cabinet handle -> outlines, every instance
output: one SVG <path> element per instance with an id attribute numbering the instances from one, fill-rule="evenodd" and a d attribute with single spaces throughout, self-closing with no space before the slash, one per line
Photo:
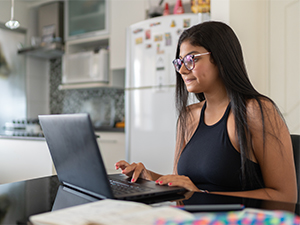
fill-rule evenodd
<path id="1" fill-rule="evenodd" d="M 117 140 L 99 140 L 100 143 L 117 143 Z"/>

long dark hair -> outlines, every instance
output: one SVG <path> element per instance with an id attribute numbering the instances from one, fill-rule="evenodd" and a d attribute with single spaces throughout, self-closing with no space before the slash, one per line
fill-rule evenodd
<path id="1" fill-rule="evenodd" d="M 233 113 L 235 121 L 235 127 L 240 149 L 241 157 L 241 166 L 243 184 L 245 185 L 246 180 L 253 178 L 258 181 L 257 175 L 249 162 L 250 154 L 253 149 L 250 132 L 247 122 L 247 112 L 246 108 L 247 100 L 252 99 L 256 100 L 260 108 L 263 125 L 264 130 L 264 111 L 262 103 L 263 99 L 270 101 L 281 116 L 277 107 L 273 101 L 267 97 L 261 94 L 254 88 L 249 79 L 244 62 L 242 50 L 238 38 L 230 27 L 222 22 L 208 21 L 194 26 L 184 31 L 181 35 L 178 42 L 176 54 L 176 58 L 179 58 L 181 44 L 187 40 L 192 46 L 201 46 L 210 52 L 211 61 L 218 67 L 220 77 L 224 84 L 231 102 L 231 109 Z M 177 71 L 176 86 L 176 105 L 178 112 L 178 120 L 180 124 L 180 129 L 182 135 L 181 140 L 184 140 L 189 113 L 188 109 L 189 95 L 181 76 Z M 196 93 L 195 96 L 200 101 L 206 100 L 203 93 Z M 182 151 L 178 150 L 177 161 Z M 263 130 L 264 138 L 265 141 L 265 132 Z M 179 149 L 183 149 L 181 145 Z"/>

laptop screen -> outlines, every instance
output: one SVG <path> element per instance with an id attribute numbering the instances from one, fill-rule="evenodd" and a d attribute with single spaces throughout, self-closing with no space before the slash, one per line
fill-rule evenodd
<path id="1" fill-rule="evenodd" d="M 40 115 L 39 117 L 40 123 L 54 163 L 57 173 L 59 179 L 63 184 L 87 193 L 92 192 L 97 193 L 101 197 L 114 198 L 108 180 L 107 175 L 97 142 L 89 114 L 60 114 L 58 115 Z"/>

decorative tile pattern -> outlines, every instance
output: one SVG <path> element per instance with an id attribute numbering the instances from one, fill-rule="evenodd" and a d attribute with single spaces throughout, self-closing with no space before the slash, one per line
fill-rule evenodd
<path id="1" fill-rule="evenodd" d="M 78 113 L 86 112 L 90 114 L 92 120 L 95 126 L 109 126 L 113 125 L 117 121 L 122 121 L 124 118 L 124 90 L 111 88 L 103 88 L 83 89 L 61 90 L 57 89 L 61 83 L 62 75 L 61 70 L 62 62 L 60 58 L 50 60 L 50 113 L 53 114 Z"/>

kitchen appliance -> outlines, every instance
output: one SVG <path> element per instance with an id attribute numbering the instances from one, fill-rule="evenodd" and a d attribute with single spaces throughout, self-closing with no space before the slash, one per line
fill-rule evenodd
<path id="1" fill-rule="evenodd" d="M 3 128 L 3 131 L 0 132 L 0 135 L 11 136 L 30 137 L 43 137 L 43 133 L 40 126 L 39 121 L 37 118 L 35 119 L 22 119 L 14 120 L 11 122 L 6 122 Z"/>
<path id="2" fill-rule="evenodd" d="M 182 31 L 190 26 L 209 19 L 209 14 L 179 14 L 152 18 L 132 25 L 127 30 L 127 52 L 125 100 L 125 113 L 126 159 L 130 162 L 143 162 L 147 168 L 161 174 L 172 173 L 173 169 L 177 117 L 175 106 L 175 70 L 171 62 L 175 57 L 177 41 Z"/>
<path id="3" fill-rule="evenodd" d="M 108 64 L 109 66 L 108 60 L 109 56 L 108 55 L 108 50 L 104 49 L 100 49 L 98 52 L 90 51 L 71 54 L 64 54 L 62 58 L 62 72 L 63 70 L 62 83 L 64 84 L 92 82 L 108 82 L 108 69 L 109 71 Z"/>

